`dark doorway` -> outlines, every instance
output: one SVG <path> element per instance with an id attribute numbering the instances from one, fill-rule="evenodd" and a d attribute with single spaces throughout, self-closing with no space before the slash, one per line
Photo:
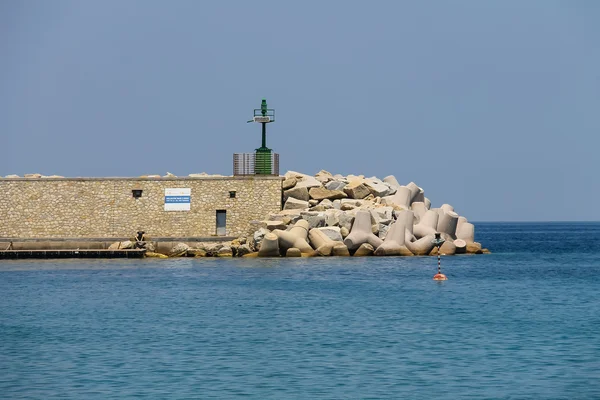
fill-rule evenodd
<path id="1" fill-rule="evenodd" d="M 216 213 L 216 235 L 221 236 L 225 236 L 226 234 L 226 210 L 217 210 Z"/>

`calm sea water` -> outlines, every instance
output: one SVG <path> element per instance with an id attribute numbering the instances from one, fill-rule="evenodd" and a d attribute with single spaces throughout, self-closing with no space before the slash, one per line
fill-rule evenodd
<path id="1" fill-rule="evenodd" d="M 437 260 L 426 257 L 402 258 L 225 259 L 22 261 L 0 263 L 0 398 L 14 399 L 245 398 L 266 399 L 466 399 L 600 399 L 600 223 L 496 224 L 478 223 L 477 238 L 494 252 L 490 255 L 445 257 L 441 264 L 450 281 L 432 282 Z"/>

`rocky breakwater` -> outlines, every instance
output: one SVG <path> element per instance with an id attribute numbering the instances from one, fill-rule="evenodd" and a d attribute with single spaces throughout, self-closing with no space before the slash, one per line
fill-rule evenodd
<path id="1" fill-rule="evenodd" d="M 282 211 L 267 216 L 261 221 L 254 221 L 255 231 L 248 239 L 248 247 L 255 252 L 244 255 L 245 257 L 350 256 L 393 256 L 436 255 L 437 250 L 432 242 L 437 232 L 445 241 L 439 252 L 445 255 L 490 253 L 475 240 L 475 227 L 464 217 L 458 214 L 450 204 L 444 204 L 438 208 L 431 208 L 431 201 L 424 195 L 424 190 L 413 182 L 402 185 L 391 175 L 381 179 L 374 177 L 334 175 L 326 171 L 321 171 L 314 176 L 288 171 L 282 184 L 284 206 Z"/>

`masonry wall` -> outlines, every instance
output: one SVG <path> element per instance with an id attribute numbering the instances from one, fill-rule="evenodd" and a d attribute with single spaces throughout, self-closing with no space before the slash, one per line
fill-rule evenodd
<path id="1" fill-rule="evenodd" d="M 250 229 L 250 221 L 263 218 L 270 213 L 279 211 L 281 207 L 281 177 L 245 177 L 167 178 L 116 178 L 0 179 L 0 238 L 94 238 L 129 237 L 139 230 L 143 230 L 151 237 L 207 237 L 216 235 L 216 210 L 227 210 L 227 236 L 239 236 L 247 234 Z M 190 211 L 165 211 L 165 192 L 166 188 L 191 188 Z M 132 189 L 142 189 L 142 196 L 136 199 L 132 195 Z M 230 191 L 235 191 L 235 198 L 230 198 Z"/>

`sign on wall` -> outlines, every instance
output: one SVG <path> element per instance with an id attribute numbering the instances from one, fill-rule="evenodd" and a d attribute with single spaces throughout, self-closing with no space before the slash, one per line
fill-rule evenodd
<path id="1" fill-rule="evenodd" d="M 165 198 L 164 211 L 190 211 L 191 195 L 191 188 L 165 188 Z"/>

